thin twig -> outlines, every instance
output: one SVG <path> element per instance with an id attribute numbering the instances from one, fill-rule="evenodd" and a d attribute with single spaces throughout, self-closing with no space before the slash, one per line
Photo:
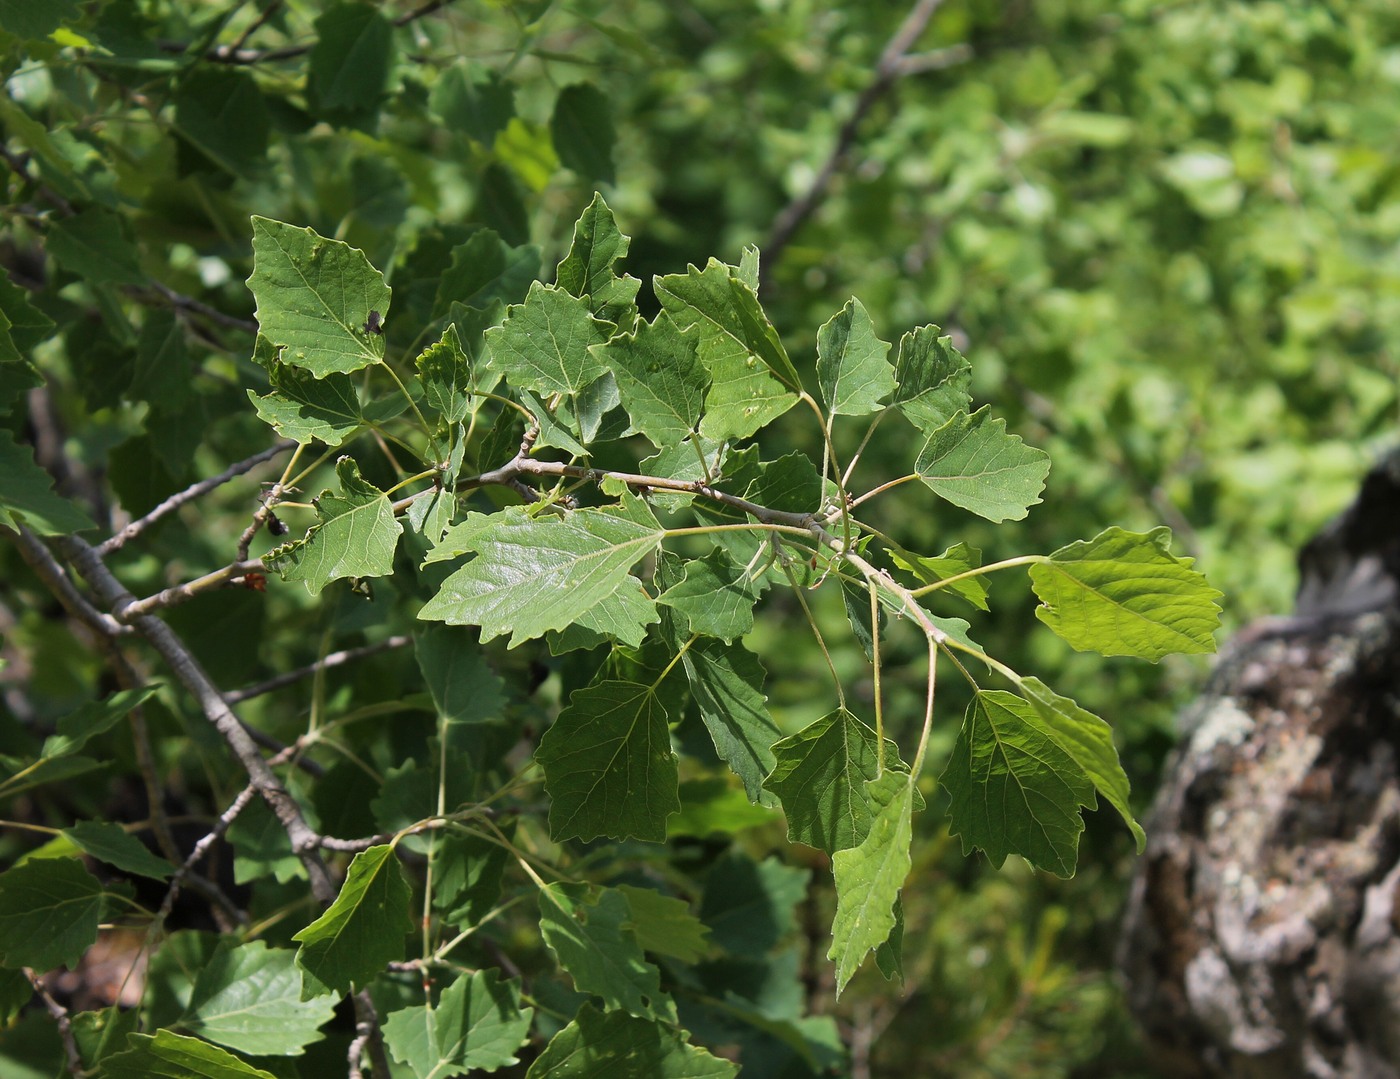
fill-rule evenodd
<path id="1" fill-rule="evenodd" d="M 412 637 L 405 635 L 394 635 L 379 643 L 344 650 L 328 654 L 316 662 L 256 684 L 226 693 L 225 700 L 231 705 L 280 689 L 315 675 L 319 671 L 337 666 L 388 650 L 400 648 L 414 643 Z"/>
<path id="2" fill-rule="evenodd" d="M 113 552 L 118 550 L 159 520 L 184 504 L 206 494 L 227 482 L 297 445 L 293 440 L 280 441 L 273 446 L 231 466 L 219 475 L 196 483 L 185 489 L 170 496 L 139 519 L 130 523 L 96 548 L 98 556 L 104 559 Z"/>
<path id="3" fill-rule="evenodd" d="M 24 973 L 47 1010 L 56 1023 L 63 1046 L 69 1069 L 75 1076 L 84 1074 L 83 1063 L 72 1028 L 68 1010 L 55 999 L 44 986 L 40 977 L 34 970 L 26 967 Z"/>
<path id="4" fill-rule="evenodd" d="M 170 880 L 167 892 L 156 917 L 157 924 L 163 922 L 172 910 L 176 899 L 187 878 L 191 879 L 192 870 L 201 861 L 208 851 L 227 831 L 237 817 L 257 793 L 256 788 L 250 783 L 240 793 L 216 821 L 211 831 L 201 838 Z M 246 913 L 235 908 L 233 913 L 239 924 L 245 925 L 249 922 Z"/>
<path id="5" fill-rule="evenodd" d="M 174 307 L 196 314 L 216 324 L 248 333 L 256 333 L 259 328 L 256 321 L 231 315 L 201 301 L 172 289 L 158 281 L 151 281 L 149 287 L 160 295 Z"/>
<path id="6" fill-rule="evenodd" d="M 67 558 L 119 620 L 133 625 L 157 650 L 183 686 L 194 696 L 204 714 L 221 734 L 257 790 L 287 832 L 293 851 L 306 868 L 314 897 L 323 904 L 332 902 L 338 890 L 320 853 L 320 836 L 310 827 L 299 806 L 267 764 L 247 730 L 224 700 L 221 692 L 177 634 L 153 614 L 129 614 L 136 601 L 99 558 L 94 548 L 76 536 L 62 537 L 60 545 Z"/>
<path id="7" fill-rule="evenodd" d="M 352 996 L 356 1019 L 356 1035 L 349 1055 L 350 1073 L 352 1077 L 361 1075 L 360 1060 L 362 1055 L 368 1055 L 373 1076 L 387 1079 L 392 1074 L 386 1053 L 377 1011 L 368 990 L 364 988 Z"/>
<path id="8" fill-rule="evenodd" d="M 839 131 L 835 145 L 806 192 L 790 201 L 778 214 L 763 250 L 762 279 L 768 280 L 782 252 L 800 227 L 820 203 L 837 171 L 843 166 L 854 144 L 860 125 L 876 103 L 904 72 L 905 55 L 923 31 L 943 0 L 918 0 L 886 45 L 877 63 L 872 81 L 860 95 L 853 111 Z"/>
<path id="9" fill-rule="evenodd" d="M 125 606 L 117 617 L 121 621 L 129 624 L 136 619 L 161 609 L 177 605 L 217 588 L 221 588 L 250 573 L 263 571 L 265 567 L 261 560 L 254 559 L 230 564 L 194 580 L 168 588 L 140 600 L 134 600 Z"/>

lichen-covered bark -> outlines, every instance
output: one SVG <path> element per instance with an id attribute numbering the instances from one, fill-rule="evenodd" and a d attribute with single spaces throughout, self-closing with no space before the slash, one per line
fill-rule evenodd
<path id="1" fill-rule="evenodd" d="M 1138 868 L 1120 956 L 1133 1008 L 1160 1054 L 1163 1075 L 1250 1077 L 1400 1077 L 1400 658 L 1400 456 L 1393 456 L 1369 475 L 1356 504 L 1305 549 L 1298 611 L 1248 628 L 1227 648 L 1207 689 L 1185 718 L 1183 744 L 1171 766 L 1151 817 L 1148 849 Z"/>

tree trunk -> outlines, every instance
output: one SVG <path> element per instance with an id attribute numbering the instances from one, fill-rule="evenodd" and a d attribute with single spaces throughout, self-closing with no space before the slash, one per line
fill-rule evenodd
<path id="1" fill-rule="evenodd" d="M 1227 648 L 1202 698 L 1185 716 L 1184 735 L 1151 815 L 1149 845 L 1134 882 L 1120 958 L 1132 1006 L 1169 1076 L 1400 1078 L 1400 591 L 1400 456 L 1397 451 L 1369 473 L 1353 506 L 1304 548 L 1296 613 L 1246 627 Z"/>

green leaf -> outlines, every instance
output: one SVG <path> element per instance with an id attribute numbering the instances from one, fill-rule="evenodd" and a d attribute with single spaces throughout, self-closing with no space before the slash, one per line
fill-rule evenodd
<path id="1" fill-rule="evenodd" d="M 540 271 L 540 249 L 534 246 L 510 247 L 492 229 L 480 229 L 452 250 L 450 267 L 440 276 L 432 311 L 434 320 L 449 313 L 457 302 L 468 308 L 489 309 L 498 301 L 504 304 L 520 303 Z"/>
<path id="2" fill-rule="evenodd" d="M 875 955 L 877 966 L 887 981 L 897 980 L 904 983 L 903 956 L 902 952 L 904 928 L 902 896 L 897 898 L 894 907 L 894 926 L 886 940 L 877 947 Z"/>
<path id="3" fill-rule="evenodd" d="M 611 333 L 610 326 L 593 318 L 588 303 L 558 288 L 534 282 L 523 304 L 512 306 L 504 323 L 487 331 L 485 336 L 491 352 L 493 366 L 506 373 L 512 384 L 544 395 L 577 393 L 604 373 L 603 362 L 590 349 L 590 345 L 606 343 Z"/>
<path id="4" fill-rule="evenodd" d="M 629 276 L 617 276 L 615 264 L 627 254 L 631 240 L 618 230 L 612 213 L 601 194 L 596 193 L 576 224 L 569 253 L 557 266 L 556 284 L 574 296 L 587 299 L 594 315 L 623 329 L 629 328 L 635 319 L 636 310 L 635 299 L 641 282 Z"/>
<path id="5" fill-rule="evenodd" d="M 946 500 L 994 522 L 1024 519 L 1030 506 L 1037 504 L 1051 465 L 1048 455 L 1006 432 L 1004 419 L 991 419 L 988 406 L 971 415 L 961 411 L 931 434 L 917 457 L 915 468 L 924 483 Z"/>
<path id="6" fill-rule="evenodd" d="M 582 83 L 566 87 L 558 94 L 550 123 L 551 140 L 562 164 L 574 170 L 583 179 L 611 184 L 615 182 L 612 154 L 616 138 L 607 96 L 592 84 Z"/>
<path id="7" fill-rule="evenodd" d="M 74 503 L 54 492 L 51 476 L 35 462 L 30 448 L 16 444 L 13 433 L 0 428 L 0 522 L 14 528 L 26 525 L 40 535 L 64 535 L 97 527 Z"/>
<path id="8" fill-rule="evenodd" d="M 246 177 L 253 175 L 266 159 L 271 123 L 267 107 L 256 80 L 247 71 L 223 69 L 201 64 L 180 80 L 174 96 L 174 127 L 181 137 L 227 172 Z"/>
<path id="9" fill-rule="evenodd" d="M 590 1005 L 584 1005 L 570 1024 L 556 1034 L 527 1072 L 526 1079 L 729 1079 L 738 1074 L 738 1065 L 715 1057 L 702 1048 L 684 1043 L 674 1027 L 619 1012 L 600 1013 Z"/>
<path id="10" fill-rule="evenodd" d="M 23 352 L 27 352 L 52 336 L 55 326 L 54 321 L 30 303 L 26 290 L 13 283 L 7 274 L 0 272 L 0 311 L 8 321 L 8 332 L 16 348 Z"/>
<path id="11" fill-rule="evenodd" d="M 366 985 L 391 962 L 405 957 L 404 935 L 410 930 L 409 907 L 410 889 L 391 845 L 373 846 L 355 856 L 336 901 L 318 918 L 291 938 L 302 943 L 295 961 L 320 985 L 304 984 L 301 995 L 308 999 L 327 988 L 343 992 Z"/>
<path id="12" fill-rule="evenodd" d="M 142 1011 L 137 1008 L 123 1008 L 116 1005 L 99 1010 L 80 1012 L 72 1016 L 72 1026 L 75 1040 L 82 1058 L 89 1067 L 98 1064 L 127 1046 L 127 1035 L 139 1032 Z"/>
<path id="13" fill-rule="evenodd" d="M 950 794 L 950 830 L 961 836 L 964 854 L 979 846 L 998 869 L 1008 853 L 1018 854 L 1034 865 L 1068 878 L 1074 872 L 1079 837 L 1084 827 L 1080 807 L 1096 807 L 1095 788 L 1079 763 L 1066 752 L 1036 705 L 1005 691 L 978 691 L 967 709 L 965 720 L 941 781 Z"/>
<path id="14" fill-rule="evenodd" d="M 507 851 L 497 842 L 472 835 L 450 832 L 433 845 L 435 873 L 434 905 L 443 912 L 444 919 L 452 924 L 464 927 L 476 926 L 495 906 L 500 896 L 502 878 L 508 855 Z"/>
<path id="15" fill-rule="evenodd" d="M 304 581 L 310 594 L 317 595 L 330 581 L 346 577 L 380 577 L 392 574 L 394 552 L 402 529 L 385 494 L 361 477 L 358 465 L 351 457 L 340 457 L 336 469 L 342 489 L 341 496 L 325 491 L 314 501 L 319 521 L 302 540 L 283 545 L 263 557 L 267 565 L 281 574 L 283 581 Z"/>
<path id="16" fill-rule="evenodd" d="M 491 1071 L 518 1062 L 514 1052 L 528 1039 L 533 1009 L 519 1007 L 519 982 L 499 982 L 499 971 L 490 968 L 461 976 L 441 994 L 437 1007 L 424 1006 L 401 1009 L 389 1015 L 383 1027 L 386 1042 L 395 1059 L 409 1065 L 417 1079 L 442 1079 L 474 1070 Z"/>
<path id="17" fill-rule="evenodd" d="M 318 378 L 304 370 L 279 364 L 269 373 L 274 391 L 261 397 L 249 389 L 247 393 L 261 419 L 275 428 L 279 434 L 305 445 L 317 440 L 332 448 L 338 447 L 365 423 L 355 384 L 348 375 L 334 373 Z"/>
<path id="18" fill-rule="evenodd" d="M 859 300 L 852 298 L 841 311 L 818 330 L 817 378 L 822 397 L 833 415 L 867 415 L 884 407 L 880 402 L 896 388 L 894 369 L 887 360 L 890 344 L 878 338 L 872 320 Z"/>
<path id="19" fill-rule="evenodd" d="M 794 451 L 774 461 L 765 462 L 759 475 L 745 490 L 744 497 L 770 509 L 800 513 L 815 513 L 821 506 L 823 490 L 822 479 L 810 457 L 801 451 Z"/>
<path id="20" fill-rule="evenodd" d="M 687 963 L 696 963 L 709 951 L 708 936 L 709 930 L 689 909 L 685 901 L 664 895 L 653 889 L 622 884 L 618 889 L 626 896 L 632 916 L 631 926 L 641 947 L 646 951 L 679 959 Z"/>
<path id="21" fill-rule="evenodd" d="M 371 311 L 377 311 L 382 321 L 389 311 L 391 292 L 380 273 L 372 267 L 363 252 L 339 241 L 323 238 L 309 228 L 301 228 L 257 216 L 252 216 L 254 269 L 247 283 L 257 302 L 256 315 L 262 335 L 283 349 L 281 361 L 307 370 L 320 379 L 333 372 L 350 373 L 382 361 L 385 346 L 383 335 L 366 331 Z"/>
<path id="22" fill-rule="evenodd" d="M 49 227 L 47 242 L 49 251 L 65 270 L 92 284 L 143 285 L 148 281 L 141 267 L 139 252 L 130 237 L 126 219 L 107 208 L 92 206 L 70 217 L 57 218 Z"/>
<path id="23" fill-rule="evenodd" d="M 951 346 L 951 338 L 939 336 L 939 326 L 928 325 L 906 334 L 900 340 L 895 369 L 898 387 L 890 401 L 922 432 L 929 435 L 948 422 L 956 413 L 968 410 L 970 403 L 971 368 L 964 357 Z"/>
<path id="24" fill-rule="evenodd" d="M 280 883 L 306 878 L 306 869 L 293 851 L 285 829 L 265 801 L 259 798 L 247 805 L 234 821 L 227 833 L 227 838 L 234 851 L 234 875 L 236 883 L 243 884 L 271 877 Z"/>
<path id="25" fill-rule="evenodd" d="M 945 580 L 981 566 L 981 551 L 960 541 L 936 557 L 914 555 L 910 552 L 890 551 L 891 558 L 899 568 L 911 573 L 922 583 L 931 584 Z M 947 586 L 946 591 L 959 596 L 981 610 L 989 610 L 987 600 L 988 588 L 983 577 L 970 577 Z"/>
<path id="26" fill-rule="evenodd" d="M 504 682 L 488 664 L 471 631 L 442 625 L 417 626 L 414 639 L 414 650 L 417 662 L 438 712 L 449 746 L 457 738 L 471 737 L 465 732 L 456 736 L 453 729 L 500 721 L 506 706 Z"/>
<path id="27" fill-rule="evenodd" d="M 679 762 L 672 751 L 666 711 L 658 698 L 655 687 L 607 678 L 573 692 L 570 702 L 543 736 L 534 756 L 545 772 L 545 788 L 550 797 L 549 832 L 555 841 L 576 837 L 587 842 L 604 836 L 664 842 L 666 817 L 680 808 L 677 792 Z"/>
<path id="28" fill-rule="evenodd" d="M 865 786 L 875 811 L 867 834 L 859 845 L 836 852 L 832 859 L 838 907 L 833 921 L 833 941 L 828 957 L 837 963 L 837 994 L 841 993 L 866 955 L 887 942 L 896 924 L 895 905 L 912 865 L 909 850 L 912 837 L 911 819 L 917 797 L 912 778 L 904 773 L 890 771 Z"/>
<path id="29" fill-rule="evenodd" d="M 129 1050 L 107 1057 L 102 1064 L 102 1079 L 278 1079 L 272 1073 L 253 1067 L 227 1051 L 199 1039 L 176 1034 L 168 1030 L 160 1030 L 154 1036 L 131 1034 L 127 1036 Z"/>
<path id="30" fill-rule="evenodd" d="M 775 764 L 763 787 L 780 799 L 787 818 L 789 839 L 833 853 L 861 844 L 868 833 L 876 807 L 871 805 L 865 791 L 879 772 L 875 731 L 847 709 L 839 708 L 773 745 Z M 884 764 L 887 770 L 907 773 L 908 767 L 900 760 L 896 743 L 886 738 Z"/>
<path id="31" fill-rule="evenodd" d="M 613 596 L 630 593 L 630 607 L 614 609 L 639 626 L 654 607 L 628 569 L 659 546 L 664 530 L 588 509 L 532 519 L 523 508 L 516 507 L 485 517 L 470 513 L 466 522 L 471 534 L 448 532 L 462 550 L 477 552 L 478 556 L 447 578 L 436 595 L 418 612 L 420 619 L 481 626 L 483 642 L 509 632 L 511 648 L 550 630 L 564 630 Z"/>
<path id="32" fill-rule="evenodd" d="M 268 948 L 262 941 L 256 941 L 219 952 L 199 972 L 184 1016 L 179 1025 L 209 1040 L 250 1055 L 301 1055 L 305 1046 L 324 1037 L 319 1028 L 334 1016 L 334 1003 L 331 999 L 301 1000 L 302 977 L 292 950 Z"/>
<path id="33" fill-rule="evenodd" d="M 109 730 L 152 696 L 160 688 L 158 684 L 151 684 L 137 689 L 119 691 L 104 700 L 86 703 L 57 722 L 56 733 L 45 740 L 40 753 L 41 758 L 54 758 L 68 755 L 81 749 L 93 738 Z"/>
<path id="34" fill-rule="evenodd" d="M 157 856 L 119 824 L 112 822 L 85 821 L 64 830 L 63 834 L 86 853 L 125 872 L 162 880 L 168 879 L 175 871 L 175 867 L 165 859 Z"/>
<path id="35" fill-rule="evenodd" d="M 496 136 L 515 114 L 514 87 L 493 70 L 473 69 L 459 62 L 444 72 L 434 86 L 430 99 L 430 106 L 451 128 L 463 132 L 488 148 Z"/>
<path id="36" fill-rule="evenodd" d="M 602 346 L 595 346 L 595 353 L 613 373 L 624 406 L 634 426 L 660 449 L 671 446 L 693 435 L 699 423 L 710 378 L 697 355 L 697 335 L 682 335 L 667 314 L 662 311 L 651 324 L 641 321 L 632 335 L 620 336 Z"/>
<path id="37" fill-rule="evenodd" d="M 659 971 L 645 957 L 630 924 L 631 909 L 625 896 L 617 890 L 584 884 L 554 883 L 540 890 L 540 928 L 544 939 L 580 992 L 597 994 L 608 1009 L 620 1009 L 637 1016 L 674 1017 L 674 1005 L 660 987 Z"/>
<path id="38" fill-rule="evenodd" d="M 88 757 L 72 756 L 35 760 L 0 756 L 0 766 L 7 774 L 0 782 L 0 800 L 8 799 L 33 788 L 106 768 L 107 762 L 100 763 Z"/>
<path id="39" fill-rule="evenodd" d="M 447 423 L 459 423 L 467 417 L 471 408 L 471 398 L 474 382 L 471 364 L 461 345 L 455 325 L 449 324 L 438 342 L 425 349 L 415 360 L 426 401 L 439 412 Z"/>
<path id="40" fill-rule="evenodd" d="M 84 952 L 96 941 L 102 904 L 102 886 L 77 860 L 69 858 L 35 858 L 0 874 L 0 967 L 30 967 L 42 973 L 62 965 L 75 970 Z"/>
<path id="41" fill-rule="evenodd" d="M 1052 737 L 1079 765 L 1097 789 L 1121 815 L 1132 833 L 1140 854 L 1145 849 L 1146 835 L 1131 811 L 1129 781 L 1120 761 L 1109 725 L 1099 717 L 1084 709 L 1071 699 L 1057 695 L 1038 679 L 1028 676 L 1019 682 L 1020 692 L 1038 711 Z"/>
<path id="42" fill-rule="evenodd" d="M 671 607 L 689 627 L 689 632 L 717 638 L 730 642 L 747 634 L 754 625 L 753 610 L 757 597 L 743 567 L 736 565 L 724 549 L 714 548 L 705 558 L 686 561 L 684 579 L 657 597 L 657 602 Z"/>
<path id="43" fill-rule="evenodd" d="M 865 580 L 851 580 L 841 576 L 840 581 L 843 603 L 854 637 L 861 646 L 867 657 L 873 659 L 876 627 L 871 611 L 869 585 Z M 885 610 L 877 610 L 879 632 L 883 634 L 886 621 Z"/>
<path id="44" fill-rule="evenodd" d="M 800 381 L 776 333 L 763 312 L 752 289 L 734 277 L 731 268 L 711 258 L 704 271 L 689 266 L 686 274 L 655 278 L 654 287 L 659 300 L 679 328 L 699 332 L 699 355 L 712 380 L 700 433 L 716 440 L 748 437 L 796 404 Z"/>
<path id="45" fill-rule="evenodd" d="M 55 0 L 51 3 L 36 4 L 29 0 L 0 0 L 0 25 L 8 32 L 29 40 L 45 38 L 64 23 L 73 19 L 79 14 L 76 0 Z"/>
<path id="46" fill-rule="evenodd" d="M 729 644 L 710 638 L 701 638 L 684 653 L 683 662 L 696 708 L 710 734 L 717 753 L 742 781 L 751 802 L 772 803 L 762 789 L 764 779 L 772 769 L 775 760 L 771 747 L 782 734 L 766 709 L 766 697 L 762 690 L 765 672 L 760 660 L 737 642 Z"/>
<path id="47" fill-rule="evenodd" d="M 713 942 L 736 956 L 761 956 L 797 927 L 795 907 L 804 898 L 810 872 L 786 866 L 772 855 L 759 864 L 735 848 L 712 864 L 706 880 L 700 915 L 711 930 Z"/>
<path id="48" fill-rule="evenodd" d="M 353 122 L 377 110 L 385 90 L 392 61 L 394 27 L 374 6 L 362 3 L 337 3 L 328 8 L 314 23 L 318 39 L 310 51 L 308 88 L 317 111 L 334 119 Z"/>
<path id="49" fill-rule="evenodd" d="M 1075 649 L 1109 655 L 1132 655 L 1155 661 L 1170 653 L 1202 654 L 1215 652 L 1214 632 L 1219 626 L 1219 591 L 1210 586 L 1203 575 L 1192 568 L 1193 559 L 1170 555 L 1171 530 L 1163 526 L 1146 533 L 1135 533 L 1111 526 L 1090 541 L 1078 541 L 1053 552 L 1046 561 L 1029 567 L 1032 585 L 1042 604 L 1035 615 Z"/>

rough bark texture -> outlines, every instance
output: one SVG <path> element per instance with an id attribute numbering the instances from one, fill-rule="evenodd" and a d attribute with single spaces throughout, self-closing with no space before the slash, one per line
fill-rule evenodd
<path id="1" fill-rule="evenodd" d="M 1163 1074 L 1176 1076 L 1400 1078 L 1400 456 L 1397 452 L 1369 474 L 1354 505 L 1306 547 L 1300 559 L 1302 579 L 1296 613 L 1249 626 L 1227 648 L 1203 697 L 1185 718 L 1185 742 L 1172 763 L 1150 820 L 1148 851 L 1139 864 L 1120 957 L 1134 1010 L 1160 1054 Z"/>

